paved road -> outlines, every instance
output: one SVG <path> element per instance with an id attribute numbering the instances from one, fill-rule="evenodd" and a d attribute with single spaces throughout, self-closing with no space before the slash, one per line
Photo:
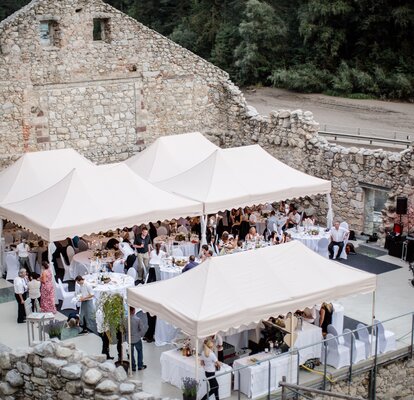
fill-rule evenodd
<path id="1" fill-rule="evenodd" d="M 333 129 L 347 133 L 356 133 L 360 127 L 361 133 L 392 138 L 396 132 L 397 137 L 406 138 L 409 133 L 414 141 L 414 103 L 389 102 L 376 100 L 358 100 L 328 96 L 320 94 L 302 94 L 274 88 L 260 88 L 253 91 L 249 90 L 243 90 L 248 104 L 256 108 L 259 113 L 266 115 L 271 111 L 277 109 L 288 109 L 292 110 L 299 109 L 313 111 L 315 120 L 321 124 L 321 131 L 326 124 L 327 130 Z"/>

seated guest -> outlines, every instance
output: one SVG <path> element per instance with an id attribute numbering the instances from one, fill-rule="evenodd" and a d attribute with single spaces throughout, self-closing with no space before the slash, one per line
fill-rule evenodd
<path id="1" fill-rule="evenodd" d="M 192 254 L 189 258 L 189 262 L 187 264 L 183 269 L 182 271 L 183 273 L 190 270 L 200 264 L 195 261 L 195 256 L 193 255 Z"/>
<path id="2" fill-rule="evenodd" d="M 209 246 L 207 244 L 203 244 L 205 245 L 202 245 L 201 250 L 201 261 L 203 261 L 208 257 L 207 254 L 209 250 Z"/>
<path id="3" fill-rule="evenodd" d="M 160 243 L 156 243 L 155 245 L 155 249 L 154 249 L 150 252 L 149 259 L 149 264 L 152 265 L 160 265 L 161 263 L 161 259 L 166 257 L 167 255 L 167 253 L 165 251 L 161 250 L 161 245 Z"/>
<path id="4" fill-rule="evenodd" d="M 123 254 L 120 250 L 116 250 L 114 255 L 115 259 L 115 260 L 112 265 L 112 269 L 113 271 L 117 269 L 115 267 L 119 265 L 122 265 L 122 268 L 125 268 L 125 263 L 126 259 L 123 258 Z"/>
<path id="5" fill-rule="evenodd" d="M 292 239 L 290 234 L 286 232 L 283 232 L 282 237 L 280 241 L 280 243 L 286 243 L 291 241 Z"/>
<path id="6" fill-rule="evenodd" d="M 122 252 L 124 260 L 126 260 L 128 257 L 129 256 L 134 254 L 134 251 L 131 246 L 129 242 L 125 240 L 121 241 L 123 242 L 119 242 L 117 246 L 120 251 Z"/>
<path id="7" fill-rule="evenodd" d="M 201 260 L 201 262 L 203 262 L 210 258 L 211 257 L 215 256 L 214 255 L 214 254 L 213 250 L 209 249 L 206 254 L 204 259 Z"/>
<path id="8" fill-rule="evenodd" d="M 111 250 L 116 249 L 119 242 L 118 240 L 114 238 L 110 238 L 107 243 L 105 247 L 106 249 Z"/>
<path id="9" fill-rule="evenodd" d="M 329 258 L 332 259 L 334 258 L 334 251 L 333 249 L 335 245 L 338 246 L 338 251 L 335 259 L 339 259 L 344 246 L 344 241 L 347 237 L 349 233 L 347 229 L 340 227 L 340 225 L 338 221 L 336 221 L 330 231 L 330 242 L 328 248 L 329 254 Z"/>
<path id="10" fill-rule="evenodd" d="M 259 239 L 260 235 L 256 232 L 256 228 L 255 227 L 251 227 L 249 230 L 249 233 L 246 235 L 245 240 L 248 241 L 254 241 L 258 239 Z"/>
<path id="11" fill-rule="evenodd" d="M 269 242 L 273 245 L 276 245 L 281 243 L 281 240 L 277 233 L 278 232 L 273 231 L 270 236 L 269 238 Z"/>
<path id="12" fill-rule="evenodd" d="M 300 215 L 295 208 L 288 214 L 288 218 L 285 225 L 285 229 L 289 229 L 294 227 L 298 225 L 300 223 L 301 217 Z"/>
<path id="13" fill-rule="evenodd" d="M 224 231 L 218 245 L 219 253 L 221 255 L 227 254 L 228 251 L 233 249 L 234 246 L 231 240 L 230 241 L 230 236 L 228 232 L 226 231 Z"/>
<path id="14" fill-rule="evenodd" d="M 233 253 L 237 253 L 243 251 L 243 242 L 241 240 L 237 240 L 236 243 L 236 245 L 233 250 Z"/>

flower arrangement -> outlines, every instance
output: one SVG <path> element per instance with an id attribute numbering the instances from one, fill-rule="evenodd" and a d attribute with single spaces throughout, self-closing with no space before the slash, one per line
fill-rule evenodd
<path id="1" fill-rule="evenodd" d="M 63 328 L 65 324 L 65 321 L 60 321 L 55 319 L 50 321 L 49 322 L 44 328 L 46 332 L 49 336 L 51 338 L 56 337 L 60 339 Z"/>
<path id="2" fill-rule="evenodd" d="M 99 280 L 103 283 L 105 284 L 110 282 L 111 280 L 110 275 L 106 273 L 102 273 L 99 277 Z"/>
<path id="3" fill-rule="evenodd" d="M 179 234 L 176 234 L 175 239 L 175 241 L 185 241 L 186 239 L 186 238 L 185 234 L 181 233 L 177 233 Z"/>
<path id="4" fill-rule="evenodd" d="M 197 394 L 198 382 L 196 379 L 189 377 L 184 377 L 182 380 L 182 387 L 181 387 L 184 399 L 196 399 Z"/>

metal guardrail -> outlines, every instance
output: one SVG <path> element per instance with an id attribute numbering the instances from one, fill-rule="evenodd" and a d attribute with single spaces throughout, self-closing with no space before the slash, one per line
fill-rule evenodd
<path id="1" fill-rule="evenodd" d="M 333 139 L 338 141 L 338 138 L 347 139 L 351 139 L 359 141 L 368 141 L 371 146 L 374 143 L 384 143 L 394 145 L 405 146 L 408 148 L 414 140 L 409 134 L 406 139 L 389 138 L 378 136 L 372 136 L 357 134 L 326 131 L 319 131 L 318 133 L 322 136 L 331 137 L 335 138 Z"/>
<path id="2" fill-rule="evenodd" d="M 300 376 L 299 351 L 321 344 L 325 349 L 324 353 L 325 357 L 323 361 L 323 372 L 318 371 L 323 377 L 315 381 L 300 386 L 319 387 L 326 391 L 328 375 L 347 380 L 351 383 L 353 376 L 370 371 L 369 400 L 376 400 L 376 380 L 377 370 L 379 365 L 385 365 L 403 358 L 414 358 L 414 312 L 409 312 L 380 322 L 383 324 L 405 317 L 411 316 L 411 327 L 409 332 L 401 337 L 400 339 L 409 335 L 410 339 L 410 344 L 393 352 L 379 354 L 378 343 L 377 339 L 373 345 L 374 349 L 373 354 L 367 359 L 358 363 L 354 363 L 353 358 L 352 344 L 353 339 L 351 334 L 351 346 L 349 350 L 350 360 L 350 365 L 336 370 L 335 373 L 328 373 L 326 360 L 327 354 L 326 347 L 329 340 L 324 340 L 299 348 L 292 348 L 290 352 L 270 356 L 264 360 L 258 360 L 254 365 L 268 364 L 267 371 L 263 373 L 264 377 L 268 382 L 267 399 L 270 400 L 273 393 L 273 398 L 280 397 L 281 393 L 281 389 L 276 389 L 278 393 L 275 393 L 271 386 L 271 361 L 289 354 L 293 357 L 297 357 L 296 376 L 298 386 L 300 383 Z M 230 373 L 234 374 L 238 374 L 238 400 L 240 400 L 241 396 L 240 388 L 241 386 L 240 375 L 240 371 L 251 367 L 252 365 L 248 365 L 228 371 L 216 373 L 212 378 L 205 378 L 201 381 L 206 385 L 208 394 L 209 385 L 208 380 L 226 375 Z M 355 333 L 362 329 L 372 330 L 375 334 L 377 331 L 377 325 L 373 324 L 360 329 L 355 329 L 350 332 Z M 338 335 L 339 338 L 349 333 Z M 299 394 L 297 392 L 294 397 L 297 399 Z"/>

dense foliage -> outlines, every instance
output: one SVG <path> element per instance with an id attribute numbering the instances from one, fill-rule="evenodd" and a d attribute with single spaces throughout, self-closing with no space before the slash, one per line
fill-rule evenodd
<path id="1" fill-rule="evenodd" d="M 414 98 L 414 2 L 410 0 L 208 0 L 105 0 L 112 5 L 227 71 L 236 82 L 242 85 L 255 84 L 270 84 L 299 91 L 312 92 L 316 91 L 342 95 L 367 96 L 390 98 Z M 28 0 L 2 0 L 0 7 L 0 19 L 5 17 Z"/>

